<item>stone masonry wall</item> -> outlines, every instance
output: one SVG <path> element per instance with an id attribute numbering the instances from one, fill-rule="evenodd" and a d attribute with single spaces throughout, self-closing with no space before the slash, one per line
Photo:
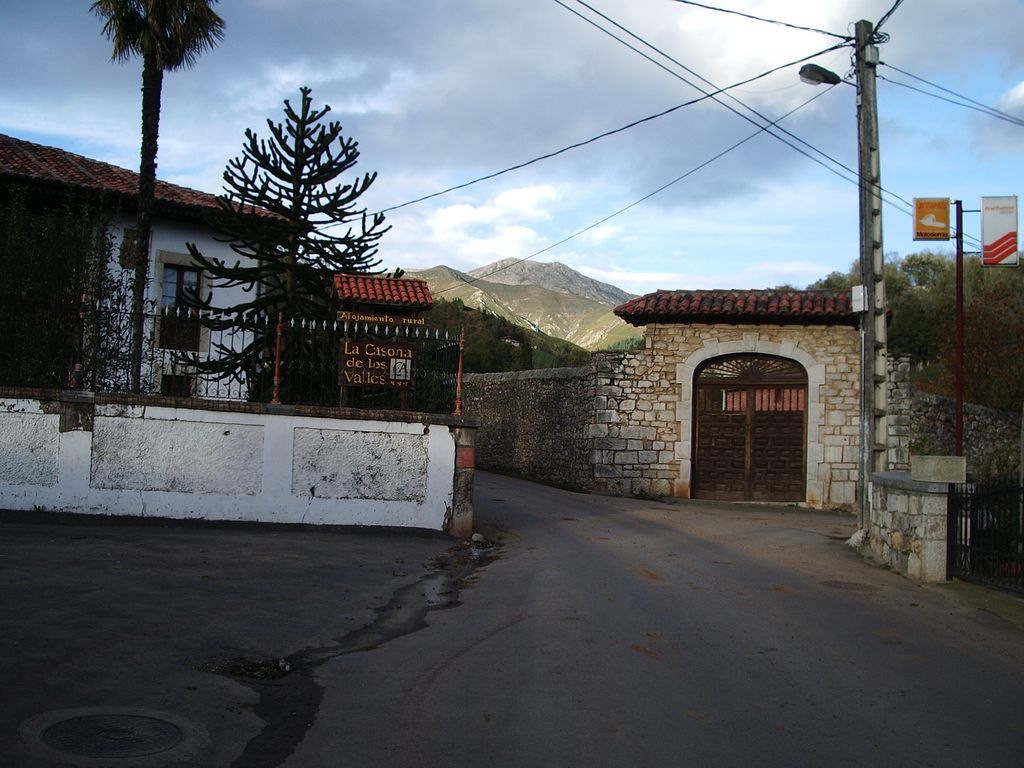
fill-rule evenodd
<path id="1" fill-rule="evenodd" d="M 911 382 L 911 365 L 907 356 L 890 361 L 889 406 L 889 470 L 908 471 L 911 455 L 953 455 L 955 451 L 955 399 L 914 391 Z M 964 407 L 964 445 L 969 475 L 981 478 L 1015 473 L 1019 468 L 1021 418 L 1019 413 L 1006 412 L 967 403 Z"/>
<path id="2" fill-rule="evenodd" d="M 910 471 L 910 453 L 912 438 L 912 416 L 914 404 L 914 394 L 912 389 L 909 357 L 890 357 L 888 363 L 887 419 L 887 462 L 889 471 Z"/>
<path id="3" fill-rule="evenodd" d="M 723 355 L 745 353 L 778 355 L 799 361 L 808 372 L 808 436 L 807 503 L 813 506 L 853 505 L 855 497 L 859 428 L 858 341 L 855 329 L 845 326 L 648 325 L 644 349 L 631 352 L 593 354 L 590 368 L 467 376 L 465 413 L 483 422 L 477 440 L 478 466 L 572 487 L 622 495 L 689 496 L 692 460 L 692 387 L 699 363 Z"/>
<path id="4" fill-rule="evenodd" d="M 618 411 L 618 428 L 640 427 L 642 439 L 650 441 L 648 452 L 663 444 L 658 463 L 647 470 L 629 463 L 630 455 L 615 457 L 622 469 L 623 478 L 611 477 L 597 483 L 602 490 L 619 493 L 689 496 L 692 467 L 692 386 L 697 367 L 706 360 L 723 355 L 746 353 L 775 355 L 797 360 L 808 373 L 808 408 L 807 503 L 812 506 L 843 506 L 855 503 L 859 432 L 859 354 L 857 330 L 847 326 L 780 326 L 651 324 L 645 329 L 646 349 L 622 357 L 607 385 L 623 390 Z M 598 378 L 598 392 L 604 382 Z M 600 465 L 595 461 L 595 476 Z"/>
<path id="5" fill-rule="evenodd" d="M 480 420 L 483 426 L 476 436 L 476 459 L 479 468 L 523 476 L 534 480 L 576 489 L 588 489 L 591 476 L 590 451 L 587 426 L 591 421 L 594 396 L 590 367 L 524 371 L 511 373 L 466 374 L 463 398 L 463 412 Z"/>
<path id="6" fill-rule="evenodd" d="M 679 476 L 679 462 L 676 451 L 680 437 L 676 411 L 679 395 L 674 384 L 674 370 L 669 373 L 665 366 L 665 357 L 646 350 L 627 353 L 595 353 L 592 363 L 595 391 L 593 418 L 586 433 L 592 438 L 593 490 L 615 494 L 659 497 L 675 495 L 675 479 Z"/>

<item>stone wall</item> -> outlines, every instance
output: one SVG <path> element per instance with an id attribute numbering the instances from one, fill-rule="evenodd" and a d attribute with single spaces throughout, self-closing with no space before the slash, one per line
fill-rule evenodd
<path id="1" fill-rule="evenodd" d="M 911 365 L 907 356 L 890 361 L 889 404 L 889 470 L 904 471 L 909 469 L 911 455 L 953 455 L 955 451 L 955 399 L 915 392 L 911 383 Z M 1021 418 L 1019 413 L 1005 412 L 968 403 L 964 407 L 964 445 L 969 475 L 982 478 L 1015 473 L 1019 467 Z"/>
<path id="2" fill-rule="evenodd" d="M 857 330 L 849 326 L 688 324 L 651 324 L 645 328 L 646 347 L 623 373 L 636 382 L 634 394 L 651 408 L 622 413 L 627 424 L 656 427 L 654 441 L 674 442 L 675 463 L 667 463 L 673 495 L 689 497 L 692 472 L 692 386 L 699 364 L 722 355 L 750 353 L 784 357 L 800 363 L 808 374 L 807 428 L 808 432 L 806 502 L 812 507 L 853 505 L 855 498 L 859 435 L 859 352 Z M 647 491 L 658 496 L 661 489 L 652 485 Z M 627 492 L 621 487 L 608 486 L 609 491 Z"/>
<path id="3" fill-rule="evenodd" d="M 482 422 L 477 444 L 479 466 L 574 488 L 624 495 L 689 497 L 692 459 L 692 386 L 700 363 L 722 355 L 750 353 L 780 356 L 798 361 L 808 374 L 807 503 L 813 506 L 853 505 L 855 497 L 859 427 L 858 340 L 856 330 L 847 326 L 652 325 L 645 329 L 645 348 L 630 352 L 593 354 L 590 368 L 467 376 L 464 408 L 466 414 Z"/>
<path id="4" fill-rule="evenodd" d="M 674 385 L 674 372 L 669 379 L 654 361 L 656 357 L 648 350 L 627 353 L 596 353 L 592 360 L 592 374 L 595 385 L 594 411 L 587 429 L 592 441 L 592 489 L 613 494 L 648 496 L 669 496 L 675 493 L 674 481 L 680 473 L 676 450 L 680 437 L 676 414 L 677 389 Z"/>
<path id="5" fill-rule="evenodd" d="M 919 582 L 938 582 L 946 579 L 947 525 L 947 485 L 943 483 L 913 481 L 907 472 L 875 473 L 873 478 L 871 515 L 865 540 L 872 554 L 878 561 Z"/>
<path id="6" fill-rule="evenodd" d="M 911 447 L 913 440 L 912 427 L 914 396 L 911 380 L 911 366 L 908 357 L 890 358 L 888 368 L 887 414 L 887 462 L 889 471 L 909 471 Z"/>
<path id="7" fill-rule="evenodd" d="M 463 412 L 486 423 L 486 427 L 476 434 L 477 466 L 499 472 L 518 475 L 555 485 L 582 490 L 590 487 L 591 459 L 588 426 L 591 422 L 594 404 L 594 386 L 589 367 L 524 371 L 511 373 L 469 374 L 464 377 Z"/>

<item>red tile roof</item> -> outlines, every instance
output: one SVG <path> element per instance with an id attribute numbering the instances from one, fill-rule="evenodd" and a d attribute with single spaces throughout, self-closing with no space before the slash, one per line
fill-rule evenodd
<path id="1" fill-rule="evenodd" d="M 37 144 L 0 134 L 0 178 L 21 181 L 34 186 L 69 187 L 108 193 L 132 200 L 137 196 L 138 173 L 56 148 Z M 157 208 L 165 213 L 173 211 L 194 213 L 218 207 L 215 195 L 157 180 L 155 191 Z"/>
<path id="2" fill-rule="evenodd" d="M 434 304 L 427 284 L 425 280 L 409 278 L 389 278 L 374 276 L 343 274 L 336 274 L 334 285 L 337 293 L 342 302 L 357 304 L 400 306 L 415 309 L 428 309 Z"/>
<path id="3" fill-rule="evenodd" d="M 710 290 L 680 291 L 659 291 L 635 298 L 615 309 L 615 314 L 635 327 L 652 323 L 736 323 L 787 324 L 858 324 L 858 316 L 852 309 L 850 292 L 837 290 Z"/>

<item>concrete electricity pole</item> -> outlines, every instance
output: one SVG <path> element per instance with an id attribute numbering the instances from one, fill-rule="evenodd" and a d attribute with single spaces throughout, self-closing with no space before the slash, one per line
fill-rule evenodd
<path id="1" fill-rule="evenodd" d="M 876 79 L 876 70 L 879 59 L 872 22 L 861 20 L 855 26 L 855 56 L 858 97 L 858 119 L 860 238 L 860 261 L 865 303 L 861 324 L 862 340 L 861 391 L 861 445 L 858 479 L 860 526 L 866 528 L 871 507 L 872 473 L 887 470 L 887 336 L 879 146 Z"/>

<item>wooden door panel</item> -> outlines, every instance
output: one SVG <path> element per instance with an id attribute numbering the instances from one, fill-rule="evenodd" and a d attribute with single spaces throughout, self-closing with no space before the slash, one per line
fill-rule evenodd
<path id="1" fill-rule="evenodd" d="M 742 355 L 712 361 L 707 370 L 698 372 L 695 395 L 693 496 L 697 498 L 733 500 L 800 501 L 805 500 L 806 392 L 806 373 L 793 361 L 762 356 Z"/>

